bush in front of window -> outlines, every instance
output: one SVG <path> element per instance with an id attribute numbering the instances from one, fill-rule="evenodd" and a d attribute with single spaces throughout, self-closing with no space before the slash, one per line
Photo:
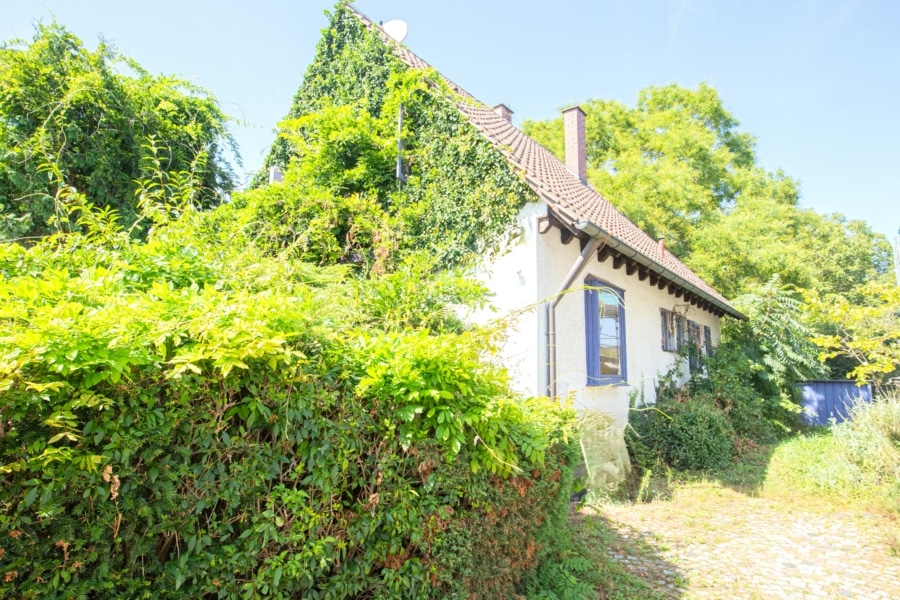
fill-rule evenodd
<path id="1" fill-rule="evenodd" d="M 638 464 L 645 467 L 658 460 L 678 469 L 703 470 L 727 466 L 731 461 L 734 445 L 734 430 L 726 415 L 710 402 L 699 400 L 680 402 L 676 399 L 663 402 L 654 407 L 639 411 L 631 420 L 635 432 L 630 435 L 629 446 Z"/>

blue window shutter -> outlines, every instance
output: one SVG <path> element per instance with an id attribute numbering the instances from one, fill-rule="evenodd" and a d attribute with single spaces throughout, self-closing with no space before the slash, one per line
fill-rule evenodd
<path id="1" fill-rule="evenodd" d="M 676 349 L 681 350 L 685 346 L 686 342 L 686 325 L 684 317 L 680 315 L 676 314 L 675 316 L 676 330 Z"/>
<path id="2" fill-rule="evenodd" d="M 600 373 L 599 338 L 599 325 L 598 321 L 599 303 L 599 295 L 596 289 L 585 289 L 585 332 L 587 365 L 588 385 L 599 385 Z M 595 281 L 587 280 L 586 285 L 596 285 Z"/>
<path id="3" fill-rule="evenodd" d="M 663 351 L 668 350 L 668 321 L 665 309 L 660 309 L 661 325 L 661 347 Z"/>
<path id="4" fill-rule="evenodd" d="M 700 369 L 700 354 L 702 341 L 700 335 L 700 326 L 693 321 L 687 320 L 687 341 L 689 353 L 689 367 L 691 371 L 696 371 Z"/>
<path id="5" fill-rule="evenodd" d="M 705 325 L 704 328 L 704 342 L 707 356 L 711 358 L 713 351 L 712 344 L 711 331 L 710 327 Z"/>

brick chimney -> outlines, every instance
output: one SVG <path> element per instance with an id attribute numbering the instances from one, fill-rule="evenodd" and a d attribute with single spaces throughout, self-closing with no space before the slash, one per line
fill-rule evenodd
<path id="1" fill-rule="evenodd" d="M 585 118 L 586 114 L 578 105 L 563 111 L 565 138 L 565 163 L 568 169 L 574 173 L 582 182 L 586 184 L 586 151 Z"/>
<path id="2" fill-rule="evenodd" d="M 503 118 L 510 123 L 512 122 L 512 118 L 513 112 L 510 108 L 505 105 L 501 103 L 495 106 L 492 110 L 497 114 Z"/>

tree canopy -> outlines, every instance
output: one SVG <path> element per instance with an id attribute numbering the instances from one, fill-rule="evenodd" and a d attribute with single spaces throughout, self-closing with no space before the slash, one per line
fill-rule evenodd
<path id="1" fill-rule="evenodd" d="M 615 101 L 590 100 L 585 103 L 589 181 L 608 199 L 651 236 L 666 238 L 666 243 L 685 263 L 727 296 L 735 297 L 767 282 L 777 273 L 784 283 L 843 294 L 884 273 L 891 260 L 887 240 L 860 221 L 851 221 L 840 215 L 821 215 L 800 205 L 800 184 L 781 171 L 767 172 L 758 164 L 753 136 L 739 129 L 739 121 L 728 111 L 716 90 L 703 83 L 693 90 L 675 84 L 642 90 L 634 108 Z M 564 146 L 562 119 L 524 122 L 524 130 L 561 157 Z"/>
<path id="2" fill-rule="evenodd" d="M 207 206 L 217 203 L 223 194 L 233 188 L 233 173 L 226 155 L 229 149 L 240 160 L 227 129 L 228 118 L 210 93 L 178 77 L 154 76 L 104 42 L 93 51 L 87 50 L 79 39 L 56 22 L 38 25 L 31 42 L 16 40 L 0 46 L 0 240 L 44 235 L 60 228 L 62 216 L 60 190 L 71 187 L 87 196 L 94 205 L 115 209 L 125 225 L 135 221 L 137 182 L 148 172 L 147 161 L 161 160 L 161 166 L 168 172 L 190 172 L 198 183 L 196 203 Z"/>

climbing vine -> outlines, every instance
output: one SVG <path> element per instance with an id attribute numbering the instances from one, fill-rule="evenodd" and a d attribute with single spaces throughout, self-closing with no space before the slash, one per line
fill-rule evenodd
<path id="1" fill-rule="evenodd" d="M 506 162 L 504 158 L 465 118 L 454 105 L 462 100 L 434 70 L 407 68 L 376 33 L 370 30 L 343 5 L 338 4 L 318 46 L 317 52 L 266 160 L 266 167 L 276 165 L 287 169 L 286 180 L 295 191 L 262 188 L 265 173 L 256 176 L 256 191 L 243 201 L 259 207 L 262 222 L 272 223 L 272 204 L 283 209 L 278 233 L 268 236 L 281 245 L 296 243 L 310 249 L 310 237 L 323 237 L 303 213 L 296 218 L 284 196 L 355 196 L 353 202 L 380 207 L 380 211 L 365 210 L 370 222 L 379 225 L 361 238 L 349 217 L 326 218 L 329 250 L 318 257 L 324 262 L 334 261 L 336 255 L 370 253 L 374 260 L 391 254 L 393 262 L 416 252 L 425 252 L 440 266 L 463 264 L 501 250 L 515 227 L 518 209 L 535 199 L 533 192 Z M 401 184 L 394 176 L 398 149 L 398 118 L 402 110 L 401 155 L 406 182 Z"/>

